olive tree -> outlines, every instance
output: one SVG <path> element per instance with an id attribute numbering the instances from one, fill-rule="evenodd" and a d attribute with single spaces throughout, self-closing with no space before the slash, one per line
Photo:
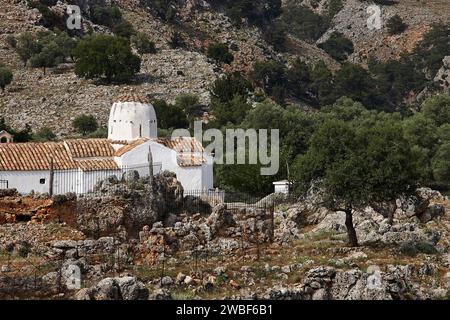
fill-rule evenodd
<path id="1" fill-rule="evenodd" d="M 333 211 L 340 211 L 345 212 L 345 220 L 350 246 L 358 246 L 357 236 L 353 223 L 353 210 L 363 208 L 369 205 L 393 201 L 401 195 L 411 194 L 415 190 L 418 173 L 414 152 L 403 135 L 401 126 L 393 121 L 379 122 L 371 126 L 361 126 L 335 119 L 328 119 L 317 129 L 311 138 L 310 146 L 306 154 L 297 159 L 295 165 L 296 179 L 298 191 L 305 194 L 312 188 L 319 190 L 322 199 L 321 204 Z"/>

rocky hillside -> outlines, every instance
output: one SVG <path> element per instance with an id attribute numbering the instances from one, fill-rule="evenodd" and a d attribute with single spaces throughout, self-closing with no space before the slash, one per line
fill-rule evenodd
<path id="1" fill-rule="evenodd" d="M 113 300 L 162 299 L 298 299 L 303 300 L 344 299 L 448 299 L 450 287 L 449 255 L 448 250 L 450 243 L 449 200 L 438 192 L 426 188 L 418 189 L 417 196 L 398 200 L 393 207 L 365 209 L 354 213 L 355 228 L 361 243 L 359 247 L 347 247 L 346 238 L 345 213 L 331 212 L 317 205 L 312 197 L 298 203 L 279 198 L 272 215 L 252 204 L 237 208 L 227 204 L 204 204 L 210 210 L 202 210 L 189 196 L 183 197 L 183 190 L 171 174 L 166 172 L 156 176 L 151 185 L 145 179 L 105 181 L 99 186 L 103 196 L 77 198 L 72 195 L 50 197 L 36 194 L 24 197 L 5 189 L 0 195 L 0 298 L 43 298 Z M 73 268 L 79 268 L 82 289 L 65 286 Z M 386 216 L 391 209 L 394 214 L 391 223 Z"/>
<path id="2" fill-rule="evenodd" d="M 172 101 L 181 93 L 194 93 L 199 95 L 202 103 L 206 104 L 210 101 L 209 86 L 222 72 L 236 70 L 247 73 L 255 61 L 274 58 L 290 61 L 298 57 L 309 64 L 323 59 L 333 70 L 340 65 L 316 45 L 326 40 L 333 31 L 340 31 L 354 42 L 355 50 L 349 60 L 363 64 L 370 55 L 380 59 L 397 58 L 401 53 L 412 49 L 433 22 L 448 21 L 450 14 L 448 5 L 445 0 L 422 1 L 408 0 L 397 1 L 392 5 L 381 6 L 383 22 L 396 14 L 400 15 L 410 27 L 400 35 L 389 36 L 384 25 L 381 30 L 370 30 L 366 27 L 368 2 L 357 0 L 345 0 L 340 11 L 335 14 L 329 29 L 316 43 L 299 39 L 292 35 L 288 36 L 287 52 L 277 52 L 265 41 L 261 29 L 250 25 L 237 26 L 231 22 L 224 9 L 217 1 L 197 0 L 181 0 L 177 2 L 177 13 L 175 22 L 166 22 L 140 0 L 122 0 L 112 1 L 120 7 L 124 17 L 138 31 L 149 35 L 159 51 L 155 54 L 142 55 L 141 71 L 131 85 L 102 85 L 90 80 L 79 79 L 74 73 L 72 64 L 63 64 L 44 75 L 41 70 L 24 67 L 15 51 L 7 42 L 8 35 L 17 36 L 27 31 L 46 30 L 42 25 L 42 16 L 38 10 L 30 8 L 29 1 L 9 0 L 0 0 L 0 63 L 13 69 L 14 79 L 6 93 L 0 96 L 0 112 L 17 130 L 29 123 L 35 131 L 44 126 L 50 127 L 62 137 L 72 134 L 71 121 L 78 115 L 85 113 L 94 113 L 102 125 L 106 123 L 110 105 L 119 93 L 130 91 Z M 208 44 L 216 41 L 225 43 L 233 50 L 234 60 L 231 65 L 219 66 L 204 56 Z M 313 1 L 298 1 L 321 15 L 329 7 L 329 0 Z M 168 42 L 175 31 L 181 32 L 187 44 L 185 49 L 171 49 Z M 83 15 L 83 25 L 99 32 L 109 32 L 104 27 L 93 24 L 87 14 Z M 58 1 L 56 5 L 49 7 L 53 13 L 62 18 L 67 1 Z M 84 14 L 93 1 L 69 1 L 80 5 Z"/>

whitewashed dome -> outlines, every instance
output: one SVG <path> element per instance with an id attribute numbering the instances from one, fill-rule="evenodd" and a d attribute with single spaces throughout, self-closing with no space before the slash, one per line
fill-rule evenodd
<path id="1" fill-rule="evenodd" d="M 157 118 L 154 108 L 148 98 L 131 94 L 127 94 L 117 98 L 117 102 L 113 103 L 110 113 L 108 128 L 108 138 L 112 140 L 124 140 L 129 141 L 141 138 L 157 138 Z"/>

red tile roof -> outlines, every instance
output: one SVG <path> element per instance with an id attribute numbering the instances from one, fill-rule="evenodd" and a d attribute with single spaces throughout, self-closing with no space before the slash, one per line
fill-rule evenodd
<path id="1" fill-rule="evenodd" d="M 114 156 L 114 148 L 113 148 L 110 140 L 104 139 L 77 139 L 73 140 L 69 140 L 63 141 L 67 147 L 68 151 L 73 158 L 81 158 L 104 157 L 110 157 Z"/>
<path id="2" fill-rule="evenodd" d="M 0 144 L 0 170 L 7 171 L 28 171 L 49 170 L 52 157 L 54 169 L 75 169 L 76 165 L 70 156 L 62 143 L 52 142 L 47 142 L 43 143 L 20 143 Z"/>
<path id="3" fill-rule="evenodd" d="M 178 155 L 177 158 L 177 162 L 180 167 L 186 167 L 197 166 L 201 166 L 205 161 L 203 157 L 202 156 L 186 155 Z"/>
<path id="4" fill-rule="evenodd" d="M 86 171 L 91 171 L 112 170 L 119 170 L 119 167 L 116 162 L 112 159 L 92 159 L 88 160 L 77 160 L 75 161 L 77 165 L 81 170 Z"/>
<path id="5" fill-rule="evenodd" d="M 115 152 L 114 155 L 115 156 L 119 157 L 132 150 L 138 146 L 144 143 L 149 140 L 146 138 L 143 138 L 136 140 L 126 144 Z"/>
<path id="6" fill-rule="evenodd" d="M 204 148 L 199 141 L 192 137 L 183 137 L 173 138 L 169 137 L 167 138 L 159 138 L 155 139 L 156 142 L 161 144 L 180 153 L 194 153 L 198 152 L 199 153 L 204 152 Z"/>

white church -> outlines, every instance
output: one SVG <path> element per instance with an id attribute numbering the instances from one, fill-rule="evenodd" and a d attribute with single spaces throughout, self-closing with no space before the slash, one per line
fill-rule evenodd
<path id="1" fill-rule="evenodd" d="M 124 172 L 135 169 L 142 176 L 149 176 L 149 163 L 153 163 L 153 174 L 157 174 L 160 170 L 167 170 L 175 173 L 185 190 L 209 190 L 213 188 L 213 157 L 207 154 L 199 141 L 190 137 L 168 138 L 157 138 L 157 114 L 147 98 L 130 95 L 126 95 L 118 98 L 111 108 L 108 126 L 108 139 L 74 139 L 57 142 L 45 142 L 15 143 L 10 140 L 0 144 L 0 187 L 16 188 L 23 195 L 32 191 L 42 193 L 49 192 L 51 181 L 54 194 L 63 194 L 69 192 L 83 194 L 92 191 L 98 180 L 111 175 L 121 178 Z"/>

